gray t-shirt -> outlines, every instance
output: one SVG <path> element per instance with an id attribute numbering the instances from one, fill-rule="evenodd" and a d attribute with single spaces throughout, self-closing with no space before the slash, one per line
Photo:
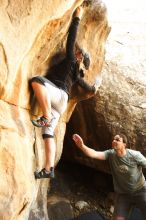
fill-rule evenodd
<path id="1" fill-rule="evenodd" d="M 142 172 L 142 167 L 145 166 L 146 166 L 146 158 L 138 151 L 133 150 L 129 149 L 126 149 L 127 152 L 125 156 L 121 157 L 117 156 L 115 151 L 114 149 L 110 149 L 105 151 L 104 151 L 106 159 L 108 159 L 110 164 L 111 171 L 113 178 L 114 188 L 115 192 L 122 193 L 131 193 L 136 191 L 142 188 L 144 184 L 145 180 L 144 176 Z"/>

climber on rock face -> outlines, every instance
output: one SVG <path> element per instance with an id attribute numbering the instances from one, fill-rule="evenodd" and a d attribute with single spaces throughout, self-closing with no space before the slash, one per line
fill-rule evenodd
<path id="1" fill-rule="evenodd" d="M 143 215 L 144 219 L 146 219 L 146 183 L 145 178 L 142 171 L 142 168 L 146 168 L 146 159 L 139 151 L 131 150 L 126 147 L 127 143 L 127 137 L 123 134 L 119 134 L 114 137 L 112 143 L 112 148 L 114 149 L 109 149 L 105 151 L 97 151 L 86 146 L 81 138 L 78 134 L 74 134 L 73 139 L 75 143 L 82 151 L 86 156 L 99 160 L 109 160 L 110 168 L 113 179 L 114 189 L 116 193 L 114 211 L 113 215 L 112 220 L 124 220 L 128 219 L 129 215 L 131 212 L 132 208 L 136 207 L 140 209 Z"/>
<path id="2" fill-rule="evenodd" d="M 42 136 L 44 140 L 45 148 L 46 161 L 45 166 L 41 171 L 35 171 L 35 179 L 46 178 L 54 178 L 54 165 L 55 159 L 56 145 L 54 139 L 54 131 L 60 117 L 67 108 L 67 104 L 71 89 L 74 84 L 78 84 L 82 89 L 88 91 L 94 95 L 96 92 L 99 85 L 94 84 L 92 86 L 83 80 L 84 74 L 84 70 L 80 68 L 80 64 L 83 63 L 86 70 L 88 69 L 90 64 L 90 58 L 88 54 L 84 52 L 84 50 L 80 48 L 76 42 L 77 31 L 78 29 L 79 23 L 83 13 L 83 8 L 80 6 L 75 10 L 70 27 L 68 33 L 66 48 L 66 54 L 65 58 L 60 65 L 54 66 L 47 70 L 45 77 L 41 76 L 35 76 L 30 79 L 30 84 L 33 90 L 35 96 L 41 108 L 43 115 L 39 118 L 35 120 L 32 120 L 33 125 L 37 127 L 42 127 Z"/>

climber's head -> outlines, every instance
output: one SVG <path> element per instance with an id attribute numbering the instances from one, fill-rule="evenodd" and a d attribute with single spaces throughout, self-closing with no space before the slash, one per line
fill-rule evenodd
<path id="1" fill-rule="evenodd" d="M 76 43 L 75 51 L 75 55 L 77 60 L 79 63 L 83 62 L 85 69 L 88 70 L 90 65 L 90 57 L 88 53 L 83 50 L 85 49 L 78 47 L 80 46 Z"/>

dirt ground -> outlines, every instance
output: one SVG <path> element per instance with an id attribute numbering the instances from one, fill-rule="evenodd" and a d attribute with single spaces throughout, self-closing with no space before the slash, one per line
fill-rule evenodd
<path id="1" fill-rule="evenodd" d="M 110 175 L 99 172 L 93 169 L 82 165 L 69 163 L 65 162 L 61 162 L 57 167 L 55 172 L 57 177 L 51 182 L 51 187 L 48 196 L 55 195 L 66 198 L 69 201 L 72 208 L 74 217 L 76 217 L 84 213 L 98 211 L 108 220 L 110 219 L 113 211 L 113 203 L 114 197 L 112 179 Z"/>

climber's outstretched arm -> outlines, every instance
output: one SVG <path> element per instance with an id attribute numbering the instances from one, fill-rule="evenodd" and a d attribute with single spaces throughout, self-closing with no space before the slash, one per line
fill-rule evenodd
<path id="1" fill-rule="evenodd" d="M 71 24 L 69 28 L 67 40 L 66 49 L 66 55 L 67 59 L 74 60 L 75 60 L 75 56 L 74 51 L 76 39 L 77 33 L 78 28 L 81 17 L 82 17 L 83 11 L 82 7 L 81 6 L 77 8 L 74 13 L 73 16 Z"/>

